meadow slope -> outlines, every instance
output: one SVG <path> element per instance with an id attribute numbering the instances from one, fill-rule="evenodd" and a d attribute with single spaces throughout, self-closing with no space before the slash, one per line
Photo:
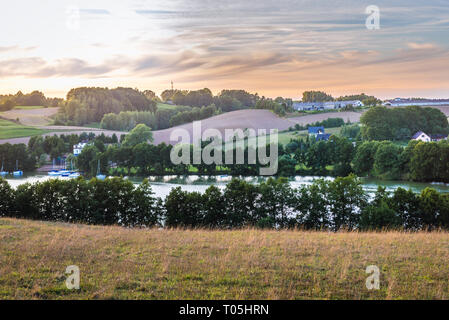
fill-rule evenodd
<path id="1" fill-rule="evenodd" d="M 225 129 L 244 129 L 248 128 L 255 129 L 265 129 L 269 133 L 269 129 L 276 129 L 280 131 L 287 130 L 297 124 L 305 125 L 310 124 L 330 118 L 342 118 L 346 121 L 356 122 L 360 121 L 361 113 L 351 112 L 338 112 L 314 114 L 291 118 L 281 118 L 269 110 L 248 109 L 225 113 L 220 115 L 206 119 L 201 121 L 202 133 L 207 129 L 218 129 L 224 137 Z M 192 138 L 193 134 L 193 124 L 189 123 L 180 126 L 154 132 L 155 143 L 158 144 L 164 142 L 174 144 L 174 142 L 170 142 L 170 135 L 173 130 L 180 128 L 187 130 Z"/>
<path id="2" fill-rule="evenodd" d="M 16 108 L 12 110 L 0 113 L 3 118 L 13 120 L 19 119 L 20 123 L 27 126 L 44 126 L 50 124 L 53 120 L 50 118 L 58 113 L 58 108 L 44 108 L 31 107 L 27 108 Z"/>
<path id="3" fill-rule="evenodd" d="M 229 299 L 449 299 L 449 233 L 343 233 L 245 230 L 239 231 L 165 230 L 146 230 L 27 221 L 2 218 L 0 222 L 0 299 Z M 71 292 L 65 288 L 65 268 L 70 265 L 78 265 L 81 273 L 81 290 Z M 367 275 L 365 271 L 368 265 L 377 265 L 380 269 L 380 291 L 368 291 L 365 285 Z"/>
<path id="4" fill-rule="evenodd" d="M 361 113 L 351 112 L 338 112 L 314 114 L 291 118 L 281 118 L 270 111 L 266 110 L 249 109 L 225 113 L 201 121 L 202 133 L 207 129 L 217 129 L 224 135 L 225 129 L 244 129 L 249 128 L 256 129 L 266 129 L 268 133 L 270 129 L 278 129 L 280 132 L 286 130 L 298 123 L 302 125 L 310 124 L 330 118 L 342 118 L 346 121 L 357 122 L 360 120 Z M 85 132 L 92 132 L 98 134 L 102 131 L 106 136 L 111 136 L 115 133 L 119 137 L 126 132 L 122 132 L 89 128 L 72 126 L 73 127 L 61 126 L 53 126 L 43 125 L 36 128 L 49 131 L 56 130 L 45 135 L 78 134 Z M 163 130 L 153 131 L 154 144 L 166 143 L 167 144 L 176 144 L 176 141 L 170 141 L 170 136 L 173 130 L 180 129 L 184 129 L 188 131 L 192 139 L 193 135 L 193 123 L 189 123 Z M 26 136 L 19 138 L 15 138 L 0 140 L 0 144 L 5 143 L 17 144 L 22 143 L 27 144 L 29 140 Z"/>

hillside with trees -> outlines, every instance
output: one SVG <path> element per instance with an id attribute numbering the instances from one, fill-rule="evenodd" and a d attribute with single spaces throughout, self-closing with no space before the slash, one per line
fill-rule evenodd
<path id="1" fill-rule="evenodd" d="M 370 109 L 361 117 L 362 129 L 362 136 L 364 140 L 409 140 L 417 131 L 422 131 L 428 134 L 449 134 L 449 126 L 447 118 L 442 111 L 435 108 L 424 108 L 413 106 L 402 108 L 388 108 L 379 106 Z"/>
<path id="2" fill-rule="evenodd" d="M 156 112 L 156 102 L 147 98 L 145 94 L 135 89 L 119 87 L 115 89 L 101 88 L 88 88 L 84 87 L 70 90 L 67 95 L 67 99 L 61 106 L 60 110 L 55 123 L 74 125 L 83 125 L 92 122 L 100 122 L 105 114 L 112 113 L 118 114 L 123 111 L 139 111 Z"/>
<path id="3" fill-rule="evenodd" d="M 317 102 L 340 101 L 349 101 L 358 100 L 362 102 L 366 106 L 373 106 L 380 105 L 382 101 L 374 96 L 369 96 L 363 93 L 359 94 L 352 95 L 340 96 L 339 98 L 335 98 L 325 92 L 321 91 L 304 91 L 303 94 L 302 102 Z"/>
<path id="4" fill-rule="evenodd" d="M 38 91 L 34 91 L 28 94 L 24 94 L 20 91 L 15 94 L 4 95 L 0 95 L 0 111 L 7 111 L 11 110 L 16 106 L 33 106 L 54 107 L 58 107 L 63 100 L 59 98 L 47 98 L 42 92 Z"/>

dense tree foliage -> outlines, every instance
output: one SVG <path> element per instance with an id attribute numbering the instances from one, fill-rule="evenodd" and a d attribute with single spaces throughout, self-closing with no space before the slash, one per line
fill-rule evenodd
<path id="1" fill-rule="evenodd" d="M 171 117 L 169 121 L 170 127 L 178 126 L 179 125 L 209 118 L 220 113 L 220 111 L 214 104 L 210 104 L 212 105 L 200 107 L 195 107 L 188 111 L 182 111 L 177 113 Z"/>
<path id="2" fill-rule="evenodd" d="M 59 98 L 47 98 L 42 92 L 38 91 L 34 91 L 28 94 L 24 94 L 20 91 L 14 95 L 0 95 L 0 111 L 7 111 L 11 109 L 16 106 L 34 106 L 53 107 L 57 107 L 64 100 Z"/>
<path id="3" fill-rule="evenodd" d="M 67 95 L 66 101 L 61 107 L 60 112 L 56 120 L 58 122 L 80 125 L 92 122 L 100 122 L 105 114 L 112 113 L 118 114 L 123 111 L 143 111 L 156 112 L 156 102 L 150 99 L 143 93 L 135 89 L 119 87 L 115 89 L 101 88 L 87 88 L 83 87 L 70 90 Z"/>
<path id="4" fill-rule="evenodd" d="M 334 98 L 330 95 L 324 92 L 320 91 L 304 91 L 302 97 L 302 102 L 319 102 L 334 101 Z"/>
<path id="5" fill-rule="evenodd" d="M 118 225 L 130 227 L 151 227 L 156 226 L 192 228 L 216 228 L 225 229 L 249 227 L 270 228 L 299 228 L 317 230 L 358 230 L 401 229 L 414 231 L 426 229 L 449 228 L 449 195 L 439 193 L 433 189 L 427 188 L 419 194 L 399 188 L 391 193 L 380 187 L 371 200 L 363 189 L 359 179 L 352 175 L 344 178 L 337 178 L 333 181 L 319 180 L 308 186 L 303 186 L 298 189 L 292 188 L 286 179 L 271 179 L 256 185 L 235 178 L 222 190 L 214 186 L 209 187 L 204 193 L 182 191 L 181 187 L 173 188 L 165 200 L 155 197 L 150 184 L 147 180 L 137 187 L 127 180 L 119 178 L 113 178 L 102 181 L 95 179 L 87 181 L 82 178 L 75 180 L 52 180 L 30 184 L 24 184 L 13 190 L 5 180 L 0 179 L 0 216 L 52 221 L 108 225 Z"/>
<path id="6" fill-rule="evenodd" d="M 345 125 L 344 119 L 340 118 L 329 118 L 324 120 L 315 122 L 315 123 L 308 124 L 304 126 L 299 124 L 295 124 L 295 126 L 289 128 L 289 131 L 299 131 L 306 130 L 310 127 L 321 127 L 321 126 L 325 128 L 335 128 L 340 127 Z"/>
<path id="7" fill-rule="evenodd" d="M 35 168 L 35 160 L 30 153 L 29 153 L 25 144 L 18 144 L 12 145 L 8 143 L 4 144 L 0 144 L 0 167 L 3 167 L 3 171 L 12 172 L 16 170 L 29 171 L 33 171 Z"/>
<path id="8" fill-rule="evenodd" d="M 130 146 L 132 147 L 142 143 L 151 143 L 153 140 L 153 136 L 150 128 L 144 124 L 139 124 L 128 134 L 126 136 L 123 142 L 124 147 L 125 146 Z"/>
<path id="9" fill-rule="evenodd" d="M 157 129 L 157 121 L 155 113 L 146 111 L 139 112 L 137 111 L 123 111 L 118 114 L 111 113 L 104 115 L 100 125 L 101 129 L 113 130 L 126 131 L 130 131 L 139 124 L 144 124 L 152 128 Z"/>
<path id="10" fill-rule="evenodd" d="M 379 105 L 383 102 L 380 100 L 373 96 L 369 96 L 363 93 L 356 95 L 342 96 L 336 99 L 338 101 L 351 101 L 358 100 L 362 102 L 365 106 L 374 106 Z"/>
<path id="11" fill-rule="evenodd" d="M 264 109 L 273 111 L 275 113 L 280 116 L 285 116 L 287 112 L 293 112 L 293 108 L 292 107 L 287 105 L 285 102 L 279 103 L 274 100 L 267 98 L 263 97 L 257 101 L 255 107 L 257 109 Z"/>
<path id="12" fill-rule="evenodd" d="M 114 178 L 101 181 L 95 179 L 88 181 L 81 178 L 76 180 L 61 180 L 55 179 L 40 183 L 20 185 L 15 191 L 9 191 L 9 197 L 12 197 L 12 203 L 6 212 L 0 212 L 7 216 L 13 216 L 21 218 L 80 223 L 108 225 L 120 225 L 134 227 L 158 225 L 161 215 L 161 201 L 154 197 L 148 181 L 144 181 L 140 186 L 136 187 L 129 181 L 118 178 Z M 4 186 L 5 182 L 0 179 L 0 188 L 7 192 L 8 188 Z M 3 201 L 11 201 L 2 197 L 0 201 L 0 209 L 2 211 Z"/>
<path id="13" fill-rule="evenodd" d="M 364 140 L 405 140 L 410 139 L 417 131 L 422 131 L 428 134 L 449 134 L 449 126 L 447 118 L 440 110 L 433 108 L 423 108 L 415 106 L 400 108 L 388 108 L 379 106 L 372 108 L 362 115 L 361 119 L 362 127 L 362 135 Z"/>
<path id="14" fill-rule="evenodd" d="M 52 160 L 60 158 L 68 154 L 72 154 L 73 150 L 73 146 L 81 142 L 91 143 L 97 146 L 100 144 L 109 144 L 118 143 L 118 139 L 115 134 L 110 137 L 107 136 L 103 133 L 97 136 L 93 133 L 83 133 L 79 135 L 74 134 L 68 135 L 57 135 L 41 137 L 43 136 L 35 136 L 30 138 L 28 145 L 27 152 L 34 161 L 38 161 L 42 165 L 40 160 L 44 155 L 43 162 L 46 162 L 47 156 Z M 105 148 L 101 151 L 104 152 Z"/>

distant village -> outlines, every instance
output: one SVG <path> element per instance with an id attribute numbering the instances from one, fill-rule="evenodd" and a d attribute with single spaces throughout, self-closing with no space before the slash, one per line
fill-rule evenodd
<path id="1" fill-rule="evenodd" d="M 350 106 L 355 107 L 363 107 L 364 105 L 362 101 L 358 100 L 352 100 L 350 101 L 339 101 L 317 102 L 293 102 L 293 108 L 297 111 L 313 111 L 334 110 L 343 109 Z M 420 106 L 441 106 L 445 105 L 449 106 L 449 99 L 411 99 L 395 98 L 397 99 L 387 100 L 382 103 L 383 106 L 392 107 Z"/>
<path id="2" fill-rule="evenodd" d="M 293 102 L 293 108 L 297 111 L 313 111 L 336 110 L 345 108 L 349 106 L 356 107 L 362 107 L 365 105 L 359 100 L 353 100 L 349 101 L 340 101 L 318 102 Z M 419 106 L 431 107 L 434 106 L 449 106 L 449 99 L 409 99 L 397 98 L 390 100 L 386 100 L 381 104 L 386 107 L 396 107 Z M 422 131 L 419 131 L 412 136 L 411 140 L 426 142 L 437 142 L 443 140 L 448 140 L 448 136 L 440 134 L 436 135 L 432 134 L 428 134 Z M 324 127 L 308 127 L 308 135 L 312 137 L 317 141 L 328 141 L 332 134 L 327 134 Z"/>

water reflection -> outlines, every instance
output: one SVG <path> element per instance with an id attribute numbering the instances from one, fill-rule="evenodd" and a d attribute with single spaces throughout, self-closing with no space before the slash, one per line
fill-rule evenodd
<path id="1" fill-rule="evenodd" d="M 163 198 L 169 194 L 172 188 L 179 187 L 183 190 L 188 191 L 204 192 L 209 186 L 214 185 L 221 189 L 225 188 L 226 184 L 232 180 L 232 176 L 199 176 L 191 175 L 189 176 L 183 176 L 147 177 L 151 182 L 153 190 L 157 196 Z M 389 191 L 393 191 L 400 187 L 411 190 L 418 193 L 427 187 L 433 188 L 440 192 L 449 193 L 449 185 L 442 183 L 425 183 L 398 181 L 387 181 L 375 179 L 367 179 L 363 178 L 363 187 L 365 191 L 372 195 L 377 190 L 378 186 L 383 186 Z M 19 185 L 29 182 L 30 183 L 52 179 L 52 177 L 45 175 L 26 174 L 19 178 L 7 177 L 7 180 L 14 189 Z M 333 180 L 332 177 L 299 176 L 289 179 L 291 185 L 294 189 L 312 184 L 315 180 L 320 179 Z M 240 177 L 247 182 L 257 184 L 267 180 L 267 177 Z M 135 184 L 141 183 L 144 178 L 130 177 L 129 180 Z M 58 179 L 69 179 L 67 178 L 59 177 Z"/>

